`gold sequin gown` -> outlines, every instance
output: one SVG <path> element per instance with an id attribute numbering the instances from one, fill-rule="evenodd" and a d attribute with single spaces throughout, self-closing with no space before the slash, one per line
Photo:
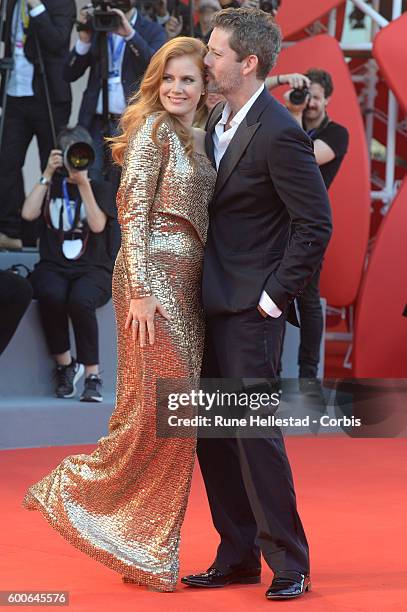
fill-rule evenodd
<path id="1" fill-rule="evenodd" d="M 122 245 L 115 264 L 113 279 L 113 298 L 116 315 L 118 339 L 118 364 L 116 405 L 110 420 L 108 436 L 100 438 L 93 453 L 68 456 L 48 475 L 28 489 L 22 505 L 30 510 L 39 510 L 56 530 L 74 546 L 136 583 L 165 591 L 174 591 L 178 576 L 180 530 L 186 508 L 192 474 L 196 442 L 194 438 L 161 438 L 156 436 L 155 391 L 157 378 L 199 377 L 203 347 L 203 321 L 200 300 L 201 267 L 208 220 L 207 210 L 217 175 L 206 156 L 194 153 L 193 163 L 189 160 L 176 134 L 165 123 L 160 126 L 157 135 L 163 147 L 152 141 L 152 128 L 155 118 L 153 114 L 131 139 L 127 149 L 117 201 L 122 234 Z M 130 299 L 146 296 L 154 294 L 170 315 L 170 321 L 160 316 L 155 317 L 156 344 L 141 349 L 124 329 Z"/>

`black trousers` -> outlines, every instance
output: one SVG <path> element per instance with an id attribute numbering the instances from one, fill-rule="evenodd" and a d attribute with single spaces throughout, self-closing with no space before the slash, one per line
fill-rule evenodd
<path id="1" fill-rule="evenodd" d="M 7 101 L 2 147 L 0 153 L 0 231 L 14 238 L 21 238 L 21 210 L 25 197 L 22 171 L 28 147 L 34 135 L 37 137 L 42 172 L 45 169 L 50 151 L 54 147 L 49 118 L 45 101 L 34 96 L 20 97 L 14 97 L 8 96 Z M 71 108 L 71 102 L 53 104 L 53 113 L 57 133 L 68 124 Z"/>
<path id="2" fill-rule="evenodd" d="M 50 353 L 54 355 L 60 354 L 70 350 L 69 327 L 68 316 L 71 320 L 74 332 L 78 361 L 86 365 L 95 365 L 99 363 L 98 325 L 96 315 L 96 309 L 107 303 L 111 297 L 111 274 L 105 269 L 95 269 L 89 272 L 66 270 L 48 265 L 44 262 L 39 264 L 35 269 L 30 278 L 34 291 L 34 297 L 38 300 L 40 309 L 41 319 Z"/>
<path id="3" fill-rule="evenodd" d="M 289 575 L 292 571 L 305 573 L 309 570 L 308 544 L 297 510 L 293 479 L 282 436 L 268 438 L 267 430 L 258 438 L 199 438 L 197 450 L 202 474 L 204 479 L 214 524 L 221 538 L 215 562 L 220 569 L 242 564 L 254 568 L 260 566 L 260 551 L 273 571 Z M 214 317 L 207 320 L 206 341 L 202 374 L 203 378 L 262 378 L 275 379 L 281 352 L 284 323 L 284 315 L 277 319 L 269 318 L 265 319 L 254 309 L 240 314 Z"/>
<path id="4" fill-rule="evenodd" d="M 297 303 L 300 316 L 300 343 L 298 355 L 299 378 L 317 378 L 319 361 L 320 361 L 320 348 L 323 331 L 323 315 L 320 300 L 320 293 L 319 286 L 321 269 L 318 269 L 314 274 L 308 284 L 304 289 L 302 295 L 296 298 Z M 278 373 L 280 377 L 282 367 L 280 361 Z"/>
<path id="5" fill-rule="evenodd" d="M 32 288 L 29 281 L 11 272 L 0 270 L 0 356 L 5 349 L 10 341 L 16 330 L 20 321 L 28 307 L 32 299 Z"/>
<path id="6" fill-rule="evenodd" d="M 304 289 L 302 295 L 297 298 L 297 302 L 300 315 L 300 344 L 298 356 L 299 374 L 299 378 L 316 378 L 317 374 L 320 357 L 320 347 L 323 331 L 323 315 L 320 300 L 320 292 L 319 287 L 321 270 L 318 269 Z"/>

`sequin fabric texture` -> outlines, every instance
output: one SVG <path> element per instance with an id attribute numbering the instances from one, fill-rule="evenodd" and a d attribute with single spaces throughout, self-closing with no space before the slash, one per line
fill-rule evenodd
<path id="1" fill-rule="evenodd" d="M 198 378 L 202 359 L 204 330 L 200 296 L 201 269 L 208 222 L 208 204 L 213 192 L 216 176 L 215 171 L 205 156 L 195 153 L 192 161 L 188 158 L 177 136 L 167 124 L 162 124 L 157 131 L 158 144 L 152 140 L 152 129 L 156 116 L 152 115 L 131 138 L 127 149 L 117 201 L 122 240 L 113 275 L 113 298 L 116 315 L 118 344 L 117 396 L 107 435 L 99 440 L 95 449 L 90 455 L 81 454 L 67 457 L 48 475 L 28 489 L 22 504 L 29 510 L 39 510 L 59 533 L 80 550 L 125 576 L 126 580 L 164 591 L 174 591 L 178 577 L 180 529 L 185 513 L 193 469 L 196 442 L 194 438 L 161 438 L 156 435 L 156 382 L 158 378 Z M 130 299 L 151 295 L 155 296 L 170 314 L 170 321 L 155 315 L 156 345 L 140 348 L 124 328 Z"/>

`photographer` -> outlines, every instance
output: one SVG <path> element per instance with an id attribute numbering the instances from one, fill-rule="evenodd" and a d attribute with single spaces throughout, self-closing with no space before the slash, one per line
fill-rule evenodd
<path id="1" fill-rule="evenodd" d="M 194 34 L 195 38 L 198 38 L 205 42 L 207 41 L 211 31 L 212 31 L 212 22 L 214 15 L 217 11 L 221 10 L 221 6 L 218 0 L 199 0 L 198 7 L 198 22 L 195 28 L 195 32 Z"/>
<path id="2" fill-rule="evenodd" d="M 96 309 L 108 302 L 111 297 L 111 281 L 113 265 L 108 236 L 108 224 L 116 215 L 114 190 L 109 182 L 90 181 L 87 170 L 75 171 L 62 155 L 74 133 L 82 140 L 90 137 L 82 127 L 73 129 L 65 128 L 58 137 L 60 149 L 51 151 L 45 171 L 25 201 L 22 211 L 23 218 L 30 222 L 42 216 L 44 221 L 40 241 L 40 260 L 30 277 L 35 297 L 39 303 L 41 318 L 49 349 L 56 362 L 56 396 L 60 398 L 74 397 L 76 390 L 76 384 L 85 370 L 86 378 L 81 401 L 102 401 L 101 387 L 102 382 L 99 376 L 98 333 Z M 71 357 L 69 336 L 68 317 L 71 319 L 74 331 L 78 361 Z M 64 167 L 64 158 L 68 176 L 57 170 Z"/>
<path id="3" fill-rule="evenodd" d="M 329 73 L 320 69 L 310 69 L 305 74 L 283 75 L 272 77 L 271 87 L 286 83 L 295 88 L 284 93 L 285 104 L 293 116 L 313 140 L 315 157 L 320 169 L 326 188 L 329 189 L 340 167 L 348 148 L 349 137 L 348 130 L 343 126 L 331 120 L 327 113 L 327 107 L 333 93 L 333 82 Z M 324 403 L 322 391 L 317 375 L 320 347 L 323 329 L 323 318 L 319 292 L 320 270 L 318 270 L 297 300 L 301 320 L 300 337 L 301 336 L 298 360 L 299 365 L 300 391 Z"/>
<path id="4" fill-rule="evenodd" d="M 275 18 L 281 5 L 281 0 L 219 0 L 220 9 L 235 8 L 251 8 L 260 9 L 270 14 Z M 206 34 L 201 34 L 199 24 L 196 32 L 195 37 L 200 38 L 206 45 L 208 42 L 212 31 L 212 27 L 207 26 L 206 30 Z M 208 4 L 213 6 L 213 2 L 204 2 L 203 5 L 207 7 Z M 199 21 L 201 21 L 201 18 L 199 14 L 199 1 L 197 5 L 198 14 L 200 18 Z"/>
<path id="5" fill-rule="evenodd" d="M 174 38 L 180 35 L 185 36 L 189 36 L 189 8 L 180 0 L 160 0 L 157 2 L 144 2 L 143 6 L 146 13 L 151 20 L 160 24 L 165 30 L 169 39 Z"/>
<path id="6" fill-rule="evenodd" d="M 78 123 L 90 131 L 93 138 L 96 151 L 96 160 L 91 172 L 97 179 L 102 177 L 105 149 L 103 137 L 115 135 L 120 116 L 127 104 L 127 100 L 135 91 L 153 54 L 166 42 L 167 36 L 164 30 L 158 23 L 154 23 L 142 16 L 135 6 L 137 0 L 128 0 L 129 10 L 125 13 L 114 7 L 115 2 L 111 1 L 109 10 L 120 17 L 120 27 L 108 34 L 108 73 L 109 123 L 108 132 L 104 131 L 101 79 L 100 44 L 100 32 L 92 32 L 90 6 L 85 7 L 80 13 L 79 22 L 85 25 L 85 29 L 78 30 L 79 38 L 69 55 L 64 68 L 64 78 L 70 82 L 77 81 L 90 66 L 90 72 L 87 87 L 84 93 L 80 109 Z"/>
<path id="7" fill-rule="evenodd" d="M 54 146 L 49 112 L 45 91 L 44 76 L 48 84 L 52 114 L 57 132 L 68 122 L 71 109 L 71 88 L 62 78 L 62 68 L 68 51 L 71 32 L 75 17 L 75 0 L 10 0 L 7 4 L 4 32 L 5 58 L 13 58 L 14 64 L 9 74 L 6 92 L 4 91 L 6 70 L 2 71 L 0 94 L 0 105 L 6 93 L 3 136 L 0 153 L 0 248 L 11 249 L 18 249 L 22 248 L 21 207 L 24 201 L 24 188 L 22 169 L 28 147 L 35 134 L 37 138 L 41 164 L 41 169 L 45 168 L 49 151 Z M 40 53 L 45 69 L 45 76 L 41 71 Z"/>

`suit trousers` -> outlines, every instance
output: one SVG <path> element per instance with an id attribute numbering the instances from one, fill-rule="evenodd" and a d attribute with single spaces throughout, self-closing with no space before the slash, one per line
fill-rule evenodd
<path id="1" fill-rule="evenodd" d="M 39 175 L 45 169 L 50 152 L 54 146 L 47 107 L 44 99 L 40 99 L 35 96 L 17 97 L 8 96 L 7 101 L 3 138 L 0 154 L 0 231 L 13 238 L 21 238 L 21 209 L 25 198 L 23 177 L 22 172 L 28 147 L 34 135 L 37 137 L 41 168 L 39 170 Z M 69 122 L 71 102 L 53 103 L 52 109 L 57 133 Z"/>
<path id="2" fill-rule="evenodd" d="M 307 541 L 297 509 L 292 473 L 281 433 L 272 437 L 266 428 L 258 437 L 198 438 L 197 452 L 206 488 L 214 525 L 221 538 L 214 564 L 221 570 L 240 565 L 252 568 L 260 567 L 260 551 L 273 572 L 289 576 L 291 572 L 309 572 L 309 557 Z M 278 318 L 264 317 L 255 309 L 237 314 L 215 316 L 207 319 L 205 346 L 202 373 L 202 378 L 243 378 L 275 380 L 279 363 L 285 320 L 285 313 Z"/>

